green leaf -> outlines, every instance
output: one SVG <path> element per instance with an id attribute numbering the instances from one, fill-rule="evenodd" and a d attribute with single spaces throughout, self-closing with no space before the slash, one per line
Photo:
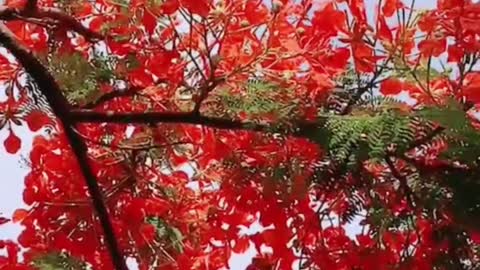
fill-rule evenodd
<path id="1" fill-rule="evenodd" d="M 240 114 L 245 114 L 248 121 L 256 123 L 273 117 L 278 126 L 286 125 L 298 116 L 298 110 L 301 102 L 295 97 L 294 92 L 289 89 L 283 88 L 273 84 L 260 81 L 258 82 L 249 82 L 244 85 L 242 89 L 242 94 L 233 93 L 234 89 L 225 86 L 217 88 L 217 100 L 227 117 L 239 117 Z"/>
<path id="2" fill-rule="evenodd" d="M 32 263 L 34 267 L 40 270 L 86 270 L 88 265 L 71 256 L 67 254 L 63 253 L 51 253 L 46 255 L 35 258 Z"/>
<path id="3" fill-rule="evenodd" d="M 156 227 L 157 231 L 157 237 L 161 240 L 169 242 L 173 248 L 179 252 L 183 252 L 183 236 L 180 230 L 177 228 L 166 223 L 165 221 L 158 217 L 149 217 L 146 221 Z"/>
<path id="4" fill-rule="evenodd" d="M 99 83 L 106 83 L 115 77 L 114 73 L 111 66 L 113 60 L 108 58 L 101 58 L 97 57 L 90 61 L 89 61 L 77 52 L 72 54 L 62 54 L 54 55 L 49 65 L 49 68 L 64 92 L 68 100 L 74 104 L 79 105 L 91 102 L 97 99 L 101 94 L 99 87 Z"/>
<path id="5" fill-rule="evenodd" d="M 476 161 L 480 154 L 480 132 L 473 127 L 470 120 L 460 104 L 453 100 L 452 100 L 447 104 L 440 107 L 427 107 L 417 112 L 417 114 L 427 120 L 435 122 L 445 128 L 444 134 L 449 143 L 448 150 L 442 155 L 446 158 L 469 163 Z"/>

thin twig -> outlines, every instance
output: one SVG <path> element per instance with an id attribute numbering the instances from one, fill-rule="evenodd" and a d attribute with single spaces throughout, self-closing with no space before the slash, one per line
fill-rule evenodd
<path id="1" fill-rule="evenodd" d="M 394 177 L 400 181 L 400 186 L 405 194 L 408 203 L 411 208 L 414 209 L 415 207 L 415 195 L 411 189 L 408 185 L 407 179 L 398 171 L 394 163 L 393 162 L 392 157 L 388 156 L 385 159 L 385 160 L 391 172 L 393 177 Z"/>

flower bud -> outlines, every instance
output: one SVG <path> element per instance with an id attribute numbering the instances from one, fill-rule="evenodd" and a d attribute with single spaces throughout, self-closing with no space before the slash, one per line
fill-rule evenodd
<path id="1" fill-rule="evenodd" d="M 274 0 L 272 4 L 272 12 L 274 13 L 278 13 L 283 6 L 283 2 L 282 2 L 279 0 Z"/>
<path id="2" fill-rule="evenodd" d="M 303 35 L 305 32 L 306 31 L 305 28 L 301 27 L 299 27 L 296 29 L 296 33 L 299 35 Z"/>
<path id="3" fill-rule="evenodd" d="M 248 27 L 250 24 L 248 20 L 243 20 L 240 22 L 240 26 L 243 27 Z"/>

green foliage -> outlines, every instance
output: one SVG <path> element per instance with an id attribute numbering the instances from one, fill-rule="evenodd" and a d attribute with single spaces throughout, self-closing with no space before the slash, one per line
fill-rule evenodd
<path id="1" fill-rule="evenodd" d="M 169 242 L 172 248 L 173 247 L 176 251 L 180 252 L 183 252 L 183 236 L 179 229 L 176 228 L 168 224 L 164 221 L 161 219 L 157 217 L 151 217 L 147 219 L 149 223 L 156 227 L 157 231 L 157 237 L 161 240 Z"/>
<path id="2" fill-rule="evenodd" d="M 355 115 L 338 117 L 332 116 L 327 120 L 326 127 L 331 135 L 327 146 L 329 151 L 329 154 L 337 160 L 345 160 L 347 159 L 358 160 L 359 155 L 364 155 L 359 161 L 368 159 L 381 160 L 385 158 L 388 148 L 401 149 L 406 149 L 414 138 L 414 133 L 410 124 L 410 118 L 391 111 L 387 111 L 372 115 L 365 113 L 360 113 Z M 350 154 L 355 157 L 349 158 Z"/>
<path id="3" fill-rule="evenodd" d="M 439 204 L 447 198 L 448 190 L 435 181 L 423 181 L 418 189 L 414 190 L 419 194 L 422 194 L 421 198 L 424 211 L 431 213 L 434 213 Z"/>
<path id="4" fill-rule="evenodd" d="M 238 117 L 239 114 L 246 114 L 248 120 L 256 123 L 268 115 L 268 117 L 274 118 L 279 122 L 284 124 L 297 115 L 296 111 L 299 106 L 299 101 L 291 90 L 279 87 L 273 84 L 259 81 L 261 82 L 248 82 L 243 89 L 244 93 L 240 94 L 236 93 L 232 93 L 232 89 L 228 88 L 223 88 L 219 89 L 218 96 L 219 101 L 222 105 L 226 113 L 229 117 Z"/>
<path id="5" fill-rule="evenodd" d="M 480 188 L 480 171 L 477 164 L 477 169 L 468 171 L 460 170 L 448 172 L 443 175 L 443 180 L 452 193 L 453 197 L 451 201 L 451 207 L 454 214 L 459 222 L 467 225 L 467 227 L 480 228 L 480 198 L 479 194 Z"/>
<path id="6" fill-rule="evenodd" d="M 107 57 L 104 56 L 100 57 L 96 57 L 92 59 L 92 63 L 95 69 L 96 70 L 92 70 L 92 74 L 91 74 L 97 81 L 101 83 L 108 82 L 115 77 L 115 74 L 111 66 L 114 61 L 111 57 Z M 134 60 L 129 60 L 132 61 Z"/>
<path id="7" fill-rule="evenodd" d="M 322 137 L 323 145 L 328 151 L 328 159 L 345 168 L 339 175 L 351 172 L 364 161 L 383 162 L 389 152 L 403 154 L 414 146 L 431 148 L 438 140 L 449 145 L 444 154 L 445 160 L 463 162 L 474 168 L 478 167 L 478 158 L 480 154 L 480 132 L 471 125 L 471 121 L 461 106 L 454 102 L 442 106 L 428 107 L 421 109 L 410 115 L 406 115 L 397 109 L 399 105 L 396 101 L 382 98 L 362 102 L 348 115 L 343 116 L 333 115 L 324 115 L 327 119 L 323 131 L 316 135 Z M 480 227 L 480 200 L 478 194 L 480 187 L 480 174 L 474 170 L 453 169 L 441 170 L 434 172 L 423 172 L 411 167 L 400 172 L 411 192 L 417 194 L 416 203 L 422 205 L 425 215 L 435 215 L 434 211 L 442 202 L 449 201 L 456 216 L 467 224 L 475 224 Z M 380 205 L 373 208 L 369 215 L 373 226 L 380 234 L 391 226 L 396 226 L 405 221 L 400 218 L 394 218 Z M 430 135 L 437 125 L 443 130 L 418 146 L 418 140 Z M 355 211 L 358 203 L 352 203 L 350 211 Z M 438 177 L 442 178 L 440 182 Z"/>
<path id="8" fill-rule="evenodd" d="M 125 60 L 125 65 L 128 70 L 133 70 L 141 66 L 141 65 L 137 58 L 134 54 L 128 54 Z"/>
<path id="9" fill-rule="evenodd" d="M 354 65 L 349 65 L 349 66 L 346 71 L 346 72 L 336 79 L 336 85 L 341 85 L 343 89 L 347 90 L 348 94 L 353 94 L 353 90 L 357 88 L 366 86 L 369 82 L 370 80 L 369 76 L 357 73 Z"/>
<path id="10" fill-rule="evenodd" d="M 471 125 L 471 121 L 465 112 L 458 103 L 452 101 L 443 106 L 428 107 L 424 108 L 416 114 L 425 119 L 436 123 L 445 129 L 443 133 L 449 144 L 448 149 L 444 154 L 445 159 L 457 160 L 462 162 L 469 163 L 475 162 L 480 155 L 480 132 Z"/>
<path id="11" fill-rule="evenodd" d="M 109 68 L 109 59 L 105 58 L 95 58 L 90 62 L 81 55 L 77 53 L 73 54 L 68 54 L 54 55 L 49 63 L 49 67 L 53 75 L 64 91 L 64 93 L 69 101 L 76 105 L 81 105 L 95 100 L 100 94 L 99 85 L 108 81 L 114 77 L 113 71 Z"/>
<path id="12" fill-rule="evenodd" d="M 426 137 L 436 124 L 445 129 L 436 137 L 448 144 L 448 149 L 444 154 L 445 158 L 470 164 L 478 159 L 480 151 L 480 132 L 471 125 L 471 121 L 462 108 L 457 104 L 452 102 L 444 106 L 427 107 L 420 110 L 411 115 L 405 115 L 400 109 L 402 104 L 395 100 L 381 97 L 375 97 L 361 103 L 353 109 L 350 115 L 341 116 L 329 114 L 320 115 L 327 119 L 323 131 L 315 133 L 313 139 L 328 149 L 329 156 L 333 159 L 340 162 L 360 162 L 365 160 L 380 161 L 384 159 L 388 151 L 398 153 L 403 153 L 411 149 L 416 140 L 420 139 L 418 132 L 422 125 L 426 131 L 421 135 Z M 423 144 L 427 147 L 435 142 L 435 137 Z"/>
<path id="13" fill-rule="evenodd" d="M 166 1 L 164 0 L 148 0 L 147 3 L 148 6 L 151 7 L 156 7 L 161 5 Z"/>
<path id="14" fill-rule="evenodd" d="M 104 35 L 109 33 L 112 29 L 118 28 L 125 24 L 127 22 L 119 20 L 114 20 L 116 21 L 110 21 L 105 23 L 101 25 L 100 32 L 100 33 Z M 126 42 L 130 40 L 131 36 L 130 34 L 117 34 L 113 36 L 112 35 L 113 40 L 117 42 Z M 120 5 L 120 12 L 124 14 L 128 14 L 129 13 L 128 6 L 124 6 L 126 7 Z"/>
<path id="15" fill-rule="evenodd" d="M 369 209 L 368 216 L 368 220 L 372 227 L 372 231 L 377 237 L 381 237 L 382 233 L 388 230 L 392 225 L 394 221 L 394 218 L 386 207 L 378 200 L 374 200 L 372 205 Z"/>
<path id="16" fill-rule="evenodd" d="M 37 258 L 33 260 L 33 266 L 39 270 L 84 270 L 88 269 L 87 265 L 79 260 L 68 255 L 64 253 L 52 253 Z"/>

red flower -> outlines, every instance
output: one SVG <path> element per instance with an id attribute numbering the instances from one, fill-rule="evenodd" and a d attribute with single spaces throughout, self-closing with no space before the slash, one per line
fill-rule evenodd
<path id="1" fill-rule="evenodd" d="M 210 9 L 211 1 L 209 0 L 180 0 L 180 3 L 188 10 L 192 13 L 199 15 L 203 17 L 207 17 L 209 13 Z"/>
<path id="2" fill-rule="evenodd" d="M 446 39 L 426 39 L 428 40 L 423 40 L 418 44 L 418 48 L 421 53 L 427 56 L 432 56 L 437 57 L 441 55 L 446 49 Z"/>
<path id="3" fill-rule="evenodd" d="M 51 118 L 51 117 L 44 113 L 40 111 L 34 110 L 36 111 L 29 112 L 25 118 L 24 118 L 30 130 L 35 132 L 39 130 L 43 127 L 47 125 L 51 125 L 55 123 L 54 122 Z"/>
<path id="4" fill-rule="evenodd" d="M 395 78 L 389 78 L 385 80 L 380 84 L 380 92 L 385 95 L 396 95 L 400 93 L 403 89 L 403 84 L 399 79 Z"/>
<path id="5" fill-rule="evenodd" d="M 383 14 L 387 17 L 389 17 L 393 16 L 396 11 L 404 7 L 402 2 L 400 1 L 402 0 L 386 0 L 383 5 L 382 10 Z"/>
<path id="6" fill-rule="evenodd" d="M 8 136 L 4 142 L 4 146 L 7 152 L 11 154 L 14 154 L 18 152 L 18 151 L 21 147 L 21 142 L 20 138 L 16 136 L 14 132 L 11 129 Z"/>

